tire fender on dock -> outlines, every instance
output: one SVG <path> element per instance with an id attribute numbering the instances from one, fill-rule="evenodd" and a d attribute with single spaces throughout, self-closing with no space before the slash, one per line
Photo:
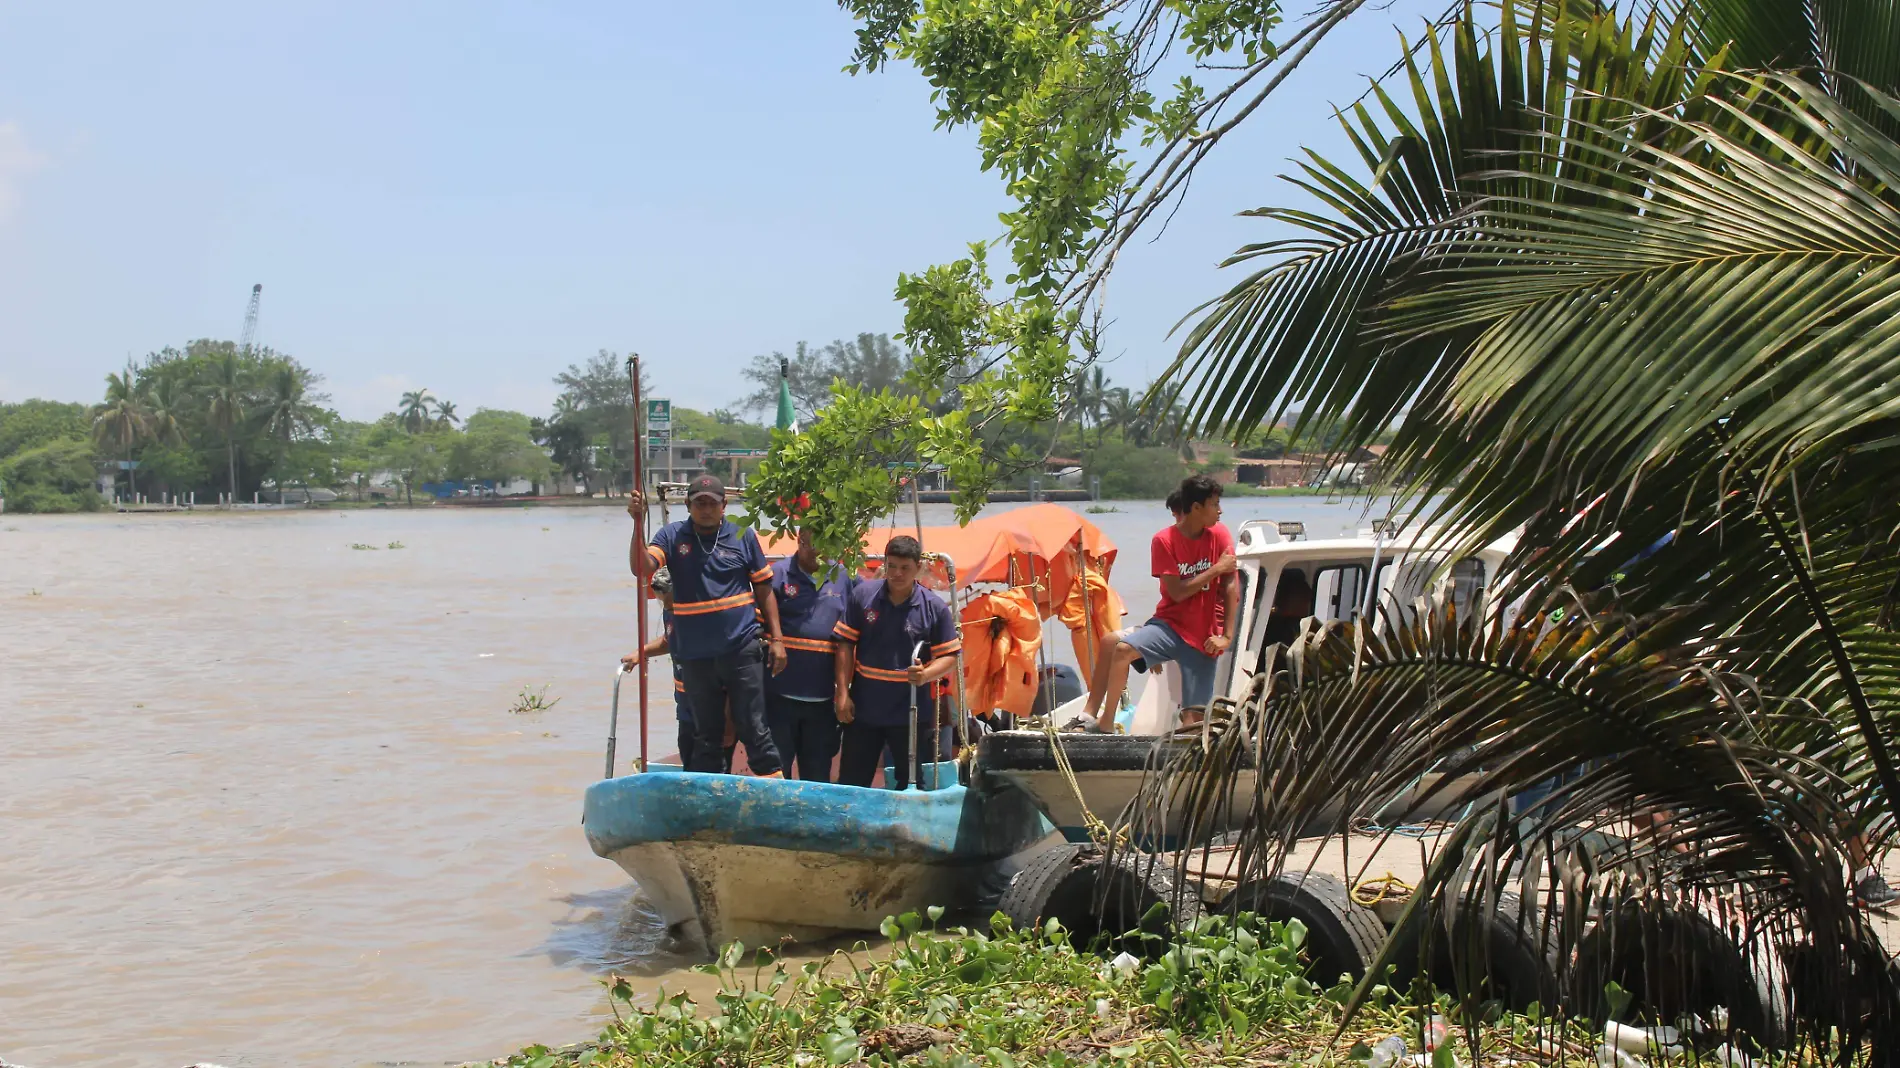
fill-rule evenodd
<path id="1" fill-rule="evenodd" d="M 1533 1002 L 1548 1009 L 1558 1004 L 1562 991 L 1559 983 L 1561 919 L 1526 903 L 1514 892 L 1498 893 L 1495 908 L 1486 907 L 1483 893 L 1466 893 L 1457 900 L 1448 926 L 1443 924 L 1434 933 L 1430 974 L 1435 986 L 1461 994 L 1476 994 L 1480 1000 L 1496 999 L 1513 1011 L 1525 1011 Z"/>
<path id="2" fill-rule="evenodd" d="M 1306 928 L 1306 941 L 1302 951 L 1310 963 L 1308 978 L 1321 987 L 1331 986 L 1344 973 L 1355 982 L 1364 976 L 1383 943 L 1385 931 L 1373 911 L 1354 902 L 1343 880 L 1322 872 L 1286 872 L 1238 886 L 1222 901 L 1222 910 L 1228 914 L 1248 912 L 1273 921 L 1297 920 Z"/>
<path id="3" fill-rule="evenodd" d="M 1154 904 L 1165 903 L 1170 907 L 1170 926 L 1183 926 L 1197 920 L 1202 912 L 1195 896 L 1178 891 L 1171 869 L 1151 854 L 1122 854 L 1110 862 L 1099 846 L 1064 844 L 1052 847 L 1035 857 L 1014 878 L 998 906 L 1019 930 L 1040 925 L 1050 919 L 1058 920 L 1077 947 L 1087 947 L 1101 935 L 1118 942 L 1120 936 L 1137 928 Z M 1119 947 L 1138 951 L 1137 944 Z"/>
<path id="4" fill-rule="evenodd" d="M 1715 917 L 1689 906 L 1647 906 L 1631 901 L 1604 911 L 1603 918 L 1579 940 L 1569 986 L 1573 1010 L 1595 1021 L 1607 1018 L 1606 984 L 1614 982 L 1632 995 L 1631 1014 L 1646 1013 L 1668 1023 L 1681 1013 L 1706 1014 L 1718 1007 L 1727 1008 L 1733 1028 L 1771 1049 L 1783 1046 L 1789 1039 L 1786 971 L 1778 953 L 1763 940 L 1744 945 L 1731 937 Z"/>

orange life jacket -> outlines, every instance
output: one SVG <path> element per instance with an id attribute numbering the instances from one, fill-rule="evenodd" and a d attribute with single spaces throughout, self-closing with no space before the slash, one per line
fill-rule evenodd
<path id="1" fill-rule="evenodd" d="M 1037 686 L 1036 657 L 1041 645 L 1041 624 L 1032 591 L 1019 588 L 974 598 L 965 611 L 962 630 L 965 660 L 965 695 L 972 713 L 987 716 L 997 709 L 1025 716 L 1033 706 Z"/>
<path id="2" fill-rule="evenodd" d="M 1078 664 L 1086 672 L 1101 654 L 1102 644 L 1108 636 L 1119 629 L 1126 610 L 1120 598 L 1110 586 L 1106 569 L 1100 561 L 1092 561 L 1086 572 L 1087 590 L 1087 610 L 1085 619 L 1082 575 L 1077 575 L 1056 615 L 1070 629 Z"/>

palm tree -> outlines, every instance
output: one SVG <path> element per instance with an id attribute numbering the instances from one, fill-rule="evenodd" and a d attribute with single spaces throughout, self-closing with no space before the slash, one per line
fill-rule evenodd
<path id="1" fill-rule="evenodd" d="M 294 364 L 281 363 L 270 370 L 265 391 L 253 415 L 258 428 L 263 434 L 279 442 L 286 452 L 297 439 L 311 434 L 316 428 L 323 410 L 309 398 L 310 375 L 308 371 Z"/>
<path id="2" fill-rule="evenodd" d="M 1115 387 L 1107 390 L 1104 396 L 1102 409 L 1104 429 L 1113 429 L 1120 432 L 1126 436 L 1130 434 L 1136 422 L 1139 412 L 1138 404 L 1127 387 Z"/>
<path id="3" fill-rule="evenodd" d="M 1863 966 L 1882 955 L 1844 880 L 1900 821 L 1900 637 L 1894 632 L 1900 465 L 1888 445 L 1900 437 L 1900 337 L 1890 311 L 1900 285 L 1900 21 L 1860 5 L 1794 7 L 1741 0 L 1683 4 L 1675 17 L 1621 22 L 1613 12 L 1504 4 L 1495 39 L 1466 17 L 1405 62 L 1399 91 L 1341 115 L 1369 182 L 1314 156 L 1298 179 L 1329 211 L 1258 211 L 1306 234 L 1242 249 L 1230 263 L 1266 264 L 1205 308 L 1173 370 L 1188 386 L 1193 424 L 1233 432 L 1300 410 L 1294 428 L 1335 427 L 1343 451 L 1398 425 L 1387 458 L 1417 519 L 1442 521 L 1447 551 L 1523 529 L 1498 588 L 1528 605 L 1517 626 L 1436 616 L 1302 639 L 1284 672 L 1262 674 L 1227 726 L 1162 781 L 1190 798 L 1221 798 L 1245 750 L 1263 774 L 1241 851 L 1263 870 L 1275 866 L 1282 836 L 1337 797 L 1366 814 L 1401 794 L 1404 769 L 1473 770 L 1480 784 L 1459 796 L 1478 803 L 1424 889 L 1434 908 L 1449 911 L 1470 882 L 1452 876 L 1460 863 L 1493 895 L 1513 868 L 1585 817 L 1667 828 L 1618 847 L 1639 888 L 1677 894 L 1743 893 L 1766 937 L 1801 940 L 1824 990 L 1871 990 L 1900 1019 L 1893 978 Z M 1500 797 L 1578 765 L 1586 768 L 1548 813 L 1485 821 Z M 1807 998 L 1792 1009 L 1811 1033 L 1865 1036 L 1850 998 Z"/>
<path id="4" fill-rule="evenodd" d="M 1104 406 L 1108 389 L 1104 372 L 1098 364 L 1086 369 L 1076 382 L 1072 407 L 1077 423 L 1079 433 L 1085 434 L 1087 428 L 1092 422 L 1097 430 L 1097 446 L 1101 445 L 1102 421 Z"/>
<path id="5" fill-rule="evenodd" d="M 208 421 L 226 437 L 229 501 L 234 506 L 237 500 L 237 488 L 235 470 L 235 433 L 245 419 L 250 384 L 246 366 L 235 351 L 228 351 L 220 354 L 211 366 L 211 373 L 205 388 Z"/>
<path id="6" fill-rule="evenodd" d="M 124 461 L 127 468 L 131 494 L 136 496 L 136 469 L 131 466 L 131 455 L 140 438 L 147 436 L 150 428 L 149 415 L 136 386 L 134 369 L 129 361 L 123 373 L 108 373 L 105 401 L 95 410 L 93 417 L 93 432 L 95 441 L 114 450 Z"/>
<path id="7" fill-rule="evenodd" d="M 152 439 L 160 443 L 173 446 L 187 444 L 182 421 L 191 402 L 191 394 L 185 383 L 174 376 L 161 375 L 154 378 L 143 394 L 143 400 L 148 412 L 148 420 Z"/>
<path id="8" fill-rule="evenodd" d="M 436 402 L 426 388 L 403 393 L 398 412 L 402 424 L 411 434 L 420 433 L 431 425 L 431 406 Z"/>
<path id="9" fill-rule="evenodd" d="M 440 401 L 436 405 L 436 413 L 434 421 L 434 428 L 441 430 L 450 429 L 461 421 L 455 412 L 454 402 Z"/>

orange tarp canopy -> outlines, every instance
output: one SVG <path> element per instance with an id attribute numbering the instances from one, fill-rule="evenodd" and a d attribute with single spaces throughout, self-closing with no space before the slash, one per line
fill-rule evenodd
<path id="1" fill-rule="evenodd" d="M 1066 592 L 1074 582 L 1075 559 L 1069 549 L 1078 542 L 1088 552 L 1092 568 L 1104 568 L 1115 559 L 1117 548 L 1100 529 L 1075 512 L 1056 504 L 1035 504 L 975 520 L 967 526 L 931 526 L 920 529 L 910 525 L 876 526 L 865 535 L 864 553 L 879 556 L 890 538 L 904 533 L 919 538 L 926 553 L 943 553 L 955 562 L 959 587 L 982 583 L 1023 585 L 1039 578 L 1052 589 Z M 789 556 L 796 548 L 796 540 L 789 537 L 765 537 L 763 547 L 768 556 Z"/>

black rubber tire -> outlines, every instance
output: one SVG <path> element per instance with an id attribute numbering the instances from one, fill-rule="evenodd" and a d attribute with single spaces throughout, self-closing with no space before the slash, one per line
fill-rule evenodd
<path id="1" fill-rule="evenodd" d="M 1246 911 L 1273 921 L 1299 920 L 1307 932 L 1302 954 L 1309 961 L 1308 976 L 1315 984 L 1329 988 L 1343 973 L 1357 982 L 1376 958 L 1385 937 L 1385 930 L 1374 912 L 1352 901 L 1347 885 L 1329 873 L 1281 873 L 1264 880 L 1241 884 L 1222 903 L 1222 911 L 1230 915 Z"/>
<path id="2" fill-rule="evenodd" d="M 1053 918 L 1067 931 L 1073 945 L 1114 953 L 1123 950 L 1139 954 L 1155 946 L 1123 935 L 1138 930 L 1154 904 L 1165 903 L 1170 907 L 1168 924 L 1158 929 L 1143 929 L 1146 934 L 1165 937 L 1169 931 L 1199 919 L 1201 909 L 1193 895 L 1178 892 L 1170 869 L 1151 855 L 1123 854 L 1111 864 L 1098 846 L 1065 844 L 1053 847 L 1036 857 L 1017 874 L 1004 894 L 999 908 L 1019 930 L 1039 926 Z"/>
<path id="3" fill-rule="evenodd" d="M 1601 920 L 1580 938 L 1568 985 L 1572 1011 L 1596 1022 L 1608 1018 L 1605 986 L 1613 981 L 1633 997 L 1625 1018 L 1669 1024 L 1682 1014 L 1706 1014 L 1718 1006 L 1727 1008 L 1732 1029 L 1768 1049 L 1785 1047 L 1790 1035 L 1784 968 L 1773 950 L 1762 946 L 1743 948 L 1709 916 L 1688 908 L 1628 903 L 1604 910 Z"/>
<path id="4" fill-rule="evenodd" d="M 1794 1003 L 1794 1018 L 1820 1049 L 1831 1039 L 1847 1049 L 1869 1048 L 1890 1059 L 1869 1062 L 1886 1065 L 1900 1061 L 1900 958 L 1889 958 L 1878 943 L 1836 949 L 1824 965 L 1811 944 L 1803 943 L 1784 948 L 1783 955 Z M 1834 1036 L 1828 1033 L 1831 1027 L 1839 1030 Z"/>
<path id="5" fill-rule="evenodd" d="M 1472 995 L 1479 1001 L 1497 1000 L 1512 1011 L 1522 1012 L 1534 1002 L 1547 1011 L 1556 1007 L 1563 993 L 1560 983 L 1560 916 L 1545 917 L 1539 909 L 1526 906 L 1517 893 L 1501 892 L 1495 910 L 1483 907 L 1483 895 L 1464 896 L 1455 906 L 1448 934 L 1443 924 L 1434 935 L 1430 973 L 1435 985 L 1458 996 Z"/>
<path id="6" fill-rule="evenodd" d="M 1196 743 L 1167 741 L 1158 737 L 1083 733 L 1062 734 L 1062 745 L 1074 771 L 1141 771 L 1164 764 L 1174 748 Z M 995 732 L 984 736 L 979 743 L 978 766 L 992 770 L 1055 770 L 1057 765 L 1046 736 L 1041 731 L 1013 730 Z M 1243 755 L 1243 766 L 1251 766 L 1251 753 Z"/>

